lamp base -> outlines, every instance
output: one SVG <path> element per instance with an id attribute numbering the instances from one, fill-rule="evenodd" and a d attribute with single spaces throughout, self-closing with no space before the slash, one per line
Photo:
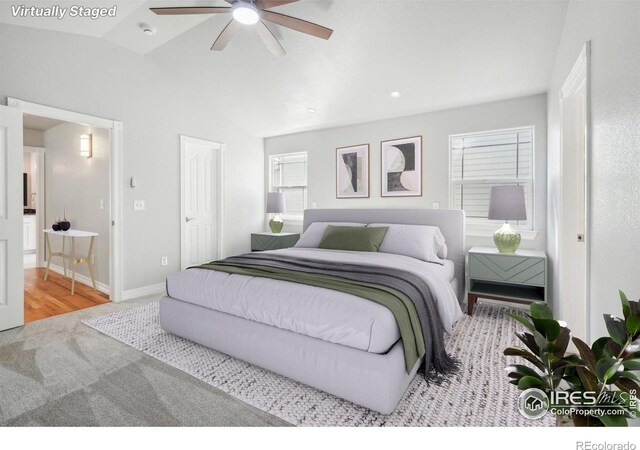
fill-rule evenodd
<path id="1" fill-rule="evenodd" d="M 502 227 L 495 232 L 493 236 L 494 242 L 500 253 L 515 253 L 519 246 L 521 241 L 521 237 L 520 233 L 513 229 L 509 223 L 505 222 Z"/>
<path id="2" fill-rule="evenodd" d="M 281 232 L 283 228 L 284 223 L 280 217 L 276 216 L 269 221 L 269 226 L 270 228 L 272 233 L 276 234 Z"/>

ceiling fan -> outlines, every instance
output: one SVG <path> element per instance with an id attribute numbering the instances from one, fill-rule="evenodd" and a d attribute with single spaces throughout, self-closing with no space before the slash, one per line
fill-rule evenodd
<path id="1" fill-rule="evenodd" d="M 299 0 L 226 0 L 231 6 L 213 7 L 166 7 L 150 8 L 155 14 L 162 15 L 216 14 L 221 13 L 231 13 L 233 18 L 225 27 L 214 42 L 211 50 L 220 51 L 224 49 L 242 25 L 255 25 L 259 36 L 270 51 L 277 57 L 285 54 L 284 49 L 263 21 L 267 21 L 307 34 L 327 40 L 331 37 L 333 30 L 301 19 L 267 10 L 268 9 L 296 2 Z"/>

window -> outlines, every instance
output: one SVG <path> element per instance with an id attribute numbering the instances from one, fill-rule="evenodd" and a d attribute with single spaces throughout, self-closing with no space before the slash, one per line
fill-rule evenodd
<path id="1" fill-rule="evenodd" d="M 487 219 L 491 187 L 497 185 L 524 185 L 527 214 L 527 220 L 515 223 L 521 229 L 533 229 L 533 150 L 534 132 L 533 127 L 450 136 L 450 197 L 450 207 L 464 209 L 468 224 L 472 226 L 489 225 L 493 228 L 501 222 Z"/>
<path id="2" fill-rule="evenodd" d="M 282 219 L 297 220 L 302 220 L 304 211 L 307 205 L 307 152 L 295 153 L 277 155 L 273 155 L 269 157 L 270 177 L 270 192 L 283 192 L 285 195 L 286 213 L 282 215 Z"/>

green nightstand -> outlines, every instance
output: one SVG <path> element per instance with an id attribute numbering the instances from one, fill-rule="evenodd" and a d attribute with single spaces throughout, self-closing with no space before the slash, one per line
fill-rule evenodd
<path id="1" fill-rule="evenodd" d="M 482 298 L 527 304 L 547 301 L 547 286 L 548 282 L 547 265 L 547 256 L 543 251 L 519 250 L 512 254 L 500 253 L 496 248 L 482 247 L 475 247 L 470 249 L 467 255 L 468 314 L 472 315 L 474 306 L 478 298 Z"/>
<path id="2" fill-rule="evenodd" d="M 300 237 L 300 233 L 273 233 L 266 232 L 262 233 L 251 233 L 251 251 L 261 251 L 282 249 L 294 246 Z"/>

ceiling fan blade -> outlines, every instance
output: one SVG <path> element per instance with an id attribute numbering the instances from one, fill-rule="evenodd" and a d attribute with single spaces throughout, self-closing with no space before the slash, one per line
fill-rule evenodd
<path id="1" fill-rule="evenodd" d="M 274 56 L 278 57 L 282 56 L 286 54 L 283 48 L 279 42 L 272 33 L 262 21 L 261 21 L 256 24 L 256 29 L 260 38 Z"/>
<path id="2" fill-rule="evenodd" d="M 307 34 L 312 35 L 324 39 L 329 39 L 334 31 L 322 26 L 304 20 L 289 16 L 270 11 L 263 10 L 260 15 L 263 19 L 282 26 Z"/>
<path id="3" fill-rule="evenodd" d="M 298 0 L 256 0 L 256 5 L 261 9 L 267 9 L 276 7 L 296 2 L 300 1 Z"/>
<path id="4" fill-rule="evenodd" d="M 220 51 L 224 49 L 233 37 L 237 32 L 240 26 L 238 22 L 232 19 L 222 31 L 219 35 L 210 50 Z"/>
<path id="5" fill-rule="evenodd" d="M 151 11 L 158 15 L 180 15 L 201 14 L 205 14 L 226 13 L 231 12 L 232 8 L 230 7 L 160 7 L 158 8 L 150 8 Z"/>

